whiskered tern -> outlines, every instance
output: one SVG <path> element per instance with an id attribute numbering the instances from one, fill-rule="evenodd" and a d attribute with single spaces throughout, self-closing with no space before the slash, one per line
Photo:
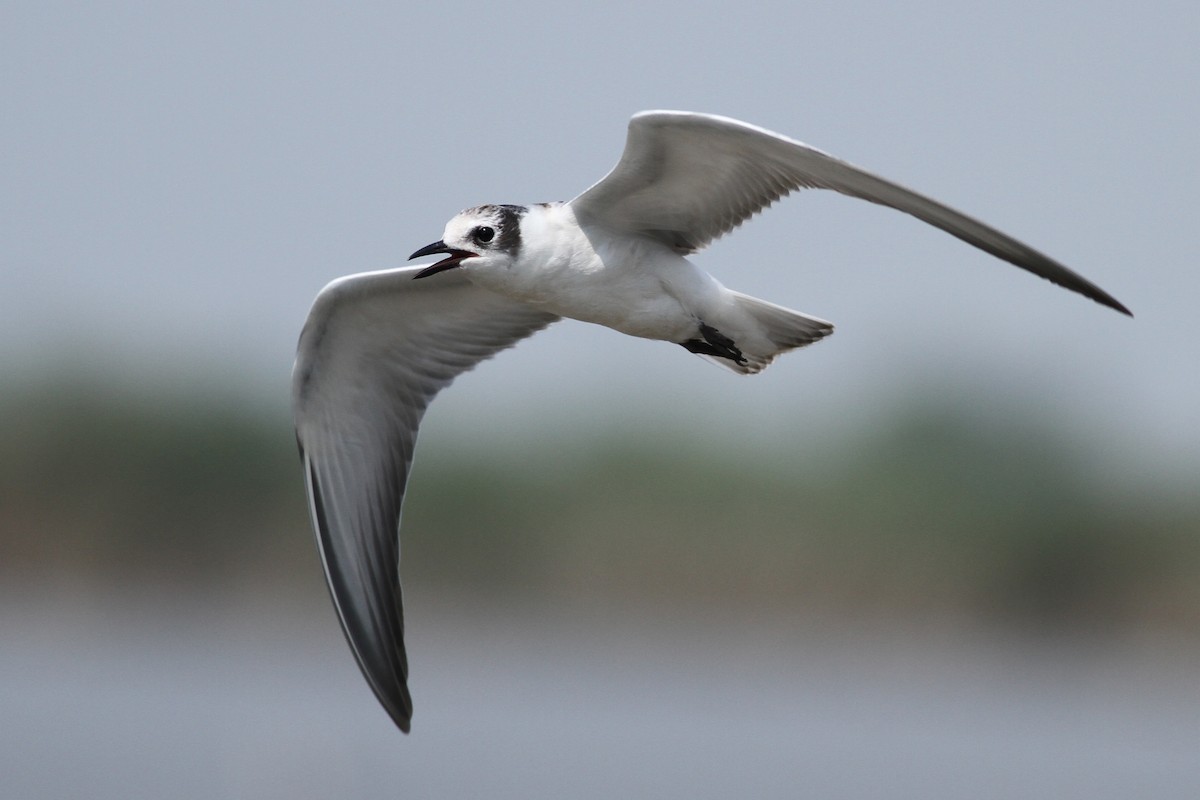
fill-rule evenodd
<path id="1" fill-rule="evenodd" d="M 367 681 L 395 723 L 407 733 L 412 715 L 399 571 L 399 522 L 419 423 L 431 399 L 462 372 L 563 317 L 597 323 L 636 337 L 671 342 L 739 374 L 756 374 L 783 353 L 818 341 L 833 332 L 829 322 L 730 290 L 686 258 L 784 196 L 799 189 L 827 189 L 903 211 L 1007 262 L 1123 313 L 1131 312 L 1101 288 L 1042 253 L 945 205 L 787 137 L 730 118 L 686 112 L 650 111 L 632 117 L 623 156 L 609 175 L 571 201 L 530 205 L 482 205 L 463 211 L 448 222 L 440 240 L 417 250 L 412 256 L 444 255 L 435 264 L 356 274 L 336 280 L 320 291 L 301 334 L 293 378 L 294 414 L 312 518 L 329 588 L 346 637 Z"/>

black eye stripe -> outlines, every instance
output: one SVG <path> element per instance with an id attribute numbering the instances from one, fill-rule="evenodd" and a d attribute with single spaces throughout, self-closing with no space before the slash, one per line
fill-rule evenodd
<path id="1" fill-rule="evenodd" d="M 520 221 L 528 211 L 527 207 L 516 205 L 483 205 L 464 210 L 462 214 L 471 216 L 477 219 L 490 221 L 491 225 L 476 225 L 467 233 L 467 237 L 480 248 L 486 244 L 489 250 L 505 253 L 514 258 L 518 256 L 521 246 Z M 484 227 L 490 228 L 493 236 L 485 241 L 477 238 L 479 230 Z"/>

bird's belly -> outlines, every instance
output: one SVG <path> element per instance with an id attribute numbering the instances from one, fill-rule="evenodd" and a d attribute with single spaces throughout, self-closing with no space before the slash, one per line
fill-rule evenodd
<path id="1" fill-rule="evenodd" d="M 486 287 L 556 315 L 602 325 L 632 336 L 678 342 L 695 338 L 699 318 L 720 302 L 725 290 L 714 279 L 687 260 L 654 243 L 619 239 L 597 249 L 584 246 L 544 258 L 530 268 L 472 275 L 475 280 Z"/>
<path id="2" fill-rule="evenodd" d="M 696 324 L 696 315 L 665 287 L 660 277 L 654 274 L 635 270 L 625 271 L 604 270 L 597 273 L 573 275 L 546 287 L 535 304 L 561 316 L 602 325 L 632 336 L 671 341 L 682 341 L 693 336 Z"/>

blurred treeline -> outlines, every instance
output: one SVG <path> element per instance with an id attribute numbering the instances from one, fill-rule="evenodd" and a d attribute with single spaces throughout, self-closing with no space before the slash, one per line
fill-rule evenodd
<path id="1" fill-rule="evenodd" d="M 635 422 L 608 431 L 554 432 L 544 441 L 477 448 L 462 440 L 422 439 L 406 511 L 403 574 L 414 590 L 491 592 L 537 600 L 584 597 L 617 603 L 770 604 L 806 613 L 907 616 L 1130 630 L 1145 627 L 1200 635 L 1200 482 L 1193 473 L 1171 481 L 1143 480 L 1114 453 L 1101 465 L 1095 448 L 1050 424 L 1035 406 L 1000 409 L 987 403 L 950 406 L 919 398 L 897 404 L 895 415 L 806 451 L 723 446 Z M 28 581 L 78 581 L 129 588 L 164 581 L 200 592 L 224 592 L 232 584 L 265 592 L 324 591 L 308 525 L 294 438 L 286 408 L 264 406 L 236 393 L 157 390 L 44 381 L 0 398 L 0 577 Z"/>

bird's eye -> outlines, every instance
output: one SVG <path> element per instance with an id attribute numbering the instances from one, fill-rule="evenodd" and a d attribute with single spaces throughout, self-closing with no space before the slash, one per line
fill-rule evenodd
<path id="1" fill-rule="evenodd" d="M 495 235 L 495 231 L 492 227 L 484 226 L 479 226 L 473 232 L 473 237 L 475 241 L 482 244 L 492 241 Z"/>

